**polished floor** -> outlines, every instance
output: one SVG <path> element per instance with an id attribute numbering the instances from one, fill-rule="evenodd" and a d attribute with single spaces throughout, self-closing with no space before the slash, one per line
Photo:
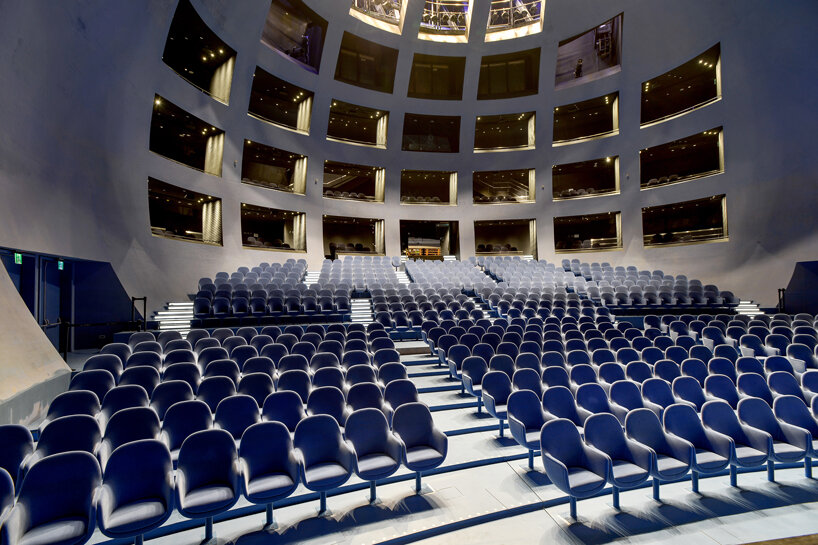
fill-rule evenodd
<path id="1" fill-rule="evenodd" d="M 535 471 L 528 470 L 526 451 L 508 437 L 498 437 L 497 421 L 485 414 L 477 415 L 473 399 L 460 395 L 459 386 L 426 353 L 402 356 L 411 376 L 421 391 L 421 400 L 433 407 L 435 423 L 449 435 L 449 455 L 443 466 L 423 479 L 430 489 L 422 495 L 414 494 L 413 475 L 404 469 L 378 487 L 379 504 L 368 505 L 368 485 L 354 477 L 336 494 L 329 497 L 330 517 L 317 517 L 317 496 L 302 488 L 275 509 L 278 530 L 263 531 L 264 508 L 241 501 L 231 512 L 217 519 L 214 530 L 219 542 L 245 545 L 291 543 L 307 544 L 504 543 L 594 544 L 616 542 L 677 544 L 737 544 L 815 533 L 818 498 L 818 481 L 807 480 L 799 468 L 777 470 L 775 483 L 767 482 L 765 471 L 739 474 L 739 488 L 730 488 L 727 475 L 701 479 L 701 494 L 691 493 L 689 481 L 661 486 L 662 502 L 653 501 L 649 487 L 621 493 L 621 511 L 613 510 L 610 494 L 578 502 L 579 522 L 569 521 L 567 498 L 545 479 L 540 459 L 535 459 Z M 153 545 L 198 544 L 204 536 L 201 521 L 188 521 L 176 513 L 166 525 L 146 541 Z M 91 542 L 104 543 L 107 539 L 97 532 Z M 402 343 L 406 349 L 418 343 Z"/>

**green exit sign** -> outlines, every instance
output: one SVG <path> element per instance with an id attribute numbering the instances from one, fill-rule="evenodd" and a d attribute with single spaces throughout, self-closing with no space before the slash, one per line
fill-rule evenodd
<path id="1" fill-rule="evenodd" d="M 58 270 L 60 270 L 60 271 L 64 270 L 64 264 L 63 260 L 58 260 L 57 262 Z"/>
<path id="2" fill-rule="evenodd" d="M 20 265 L 22 264 L 22 254 L 15 252 L 14 255 L 14 260 L 15 264 Z"/>

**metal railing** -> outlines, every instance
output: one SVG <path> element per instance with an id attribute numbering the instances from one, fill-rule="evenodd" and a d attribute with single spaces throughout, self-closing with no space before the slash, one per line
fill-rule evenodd
<path id="1" fill-rule="evenodd" d="M 402 5 L 402 0 L 354 0 L 352 4 L 352 8 L 367 15 L 387 22 L 396 24 L 400 22 L 400 18 Z"/>
<path id="2" fill-rule="evenodd" d="M 541 16 L 541 0 L 493 0 L 491 5 L 487 27 L 487 32 L 494 32 L 528 25 L 540 20 Z"/>
<path id="3" fill-rule="evenodd" d="M 468 1 L 464 0 L 426 0 L 421 21 L 421 27 L 429 31 L 452 34 L 462 34 L 466 32 L 467 28 L 467 23 Z"/>

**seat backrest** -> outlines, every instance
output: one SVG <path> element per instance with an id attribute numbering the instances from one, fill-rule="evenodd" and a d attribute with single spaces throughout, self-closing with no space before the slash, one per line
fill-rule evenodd
<path id="1" fill-rule="evenodd" d="M 175 450 L 180 448 L 183 442 L 188 436 L 197 431 L 208 429 L 212 427 L 212 414 L 207 404 L 199 400 L 192 400 L 183 401 L 173 404 L 167 411 L 162 422 L 162 436 L 170 449 Z"/>
<path id="2" fill-rule="evenodd" d="M 19 490 L 20 483 L 17 482 L 18 470 L 23 461 L 34 449 L 34 444 L 31 432 L 24 426 L 17 424 L 9 424 L 5 425 L 0 425 L 0 467 L 6 470 Z"/>
<path id="3" fill-rule="evenodd" d="M 241 439 L 242 435 L 247 428 L 259 421 L 260 417 L 258 404 L 254 398 L 248 395 L 238 394 L 222 399 L 218 404 L 215 411 L 214 424 L 220 428 L 230 432 L 233 438 L 237 440 Z"/>
<path id="4" fill-rule="evenodd" d="M 395 409 L 392 422 L 393 430 L 401 439 L 408 449 L 419 446 L 425 446 L 429 445 L 430 437 L 434 426 L 431 413 L 426 405 L 418 402 L 419 403 L 406 403 Z"/>
<path id="5" fill-rule="evenodd" d="M 317 414 L 302 419 L 296 427 L 294 437 L 294 446 L 300 450 L 307 468 L 323 463 L 337 462 L 342 440 L 340 427 L 333 417 L 323 414 Z"/>
<path id="6" fill-rule="evenodd" d="M 173 486 L 168 484 L 172 479 L 173 469 L 170 452 L 165 444 L 155 439 L 141 439 L 123 445 L 112 453 L 105 468 L 103 479 L 104 485 L 112 491 L 115 507 L 148 499 L 162 501 L 166 513 L 173 509 Z"/>
<path id="7" fill-rule="evenodd" d="M 235 472 L 238 455 L 234 440 L 230 433 L 221 429 L 209 429 L 196 432 L 186 438 L 181 447 L 178 459 L 178 472 L 184 475 L 186 490 L 189 491 L 203 486 L 221 485 L 233 488 L 237 476 Z M 238 490 L 234 489 L 232 493 L 237 494 Z"/>

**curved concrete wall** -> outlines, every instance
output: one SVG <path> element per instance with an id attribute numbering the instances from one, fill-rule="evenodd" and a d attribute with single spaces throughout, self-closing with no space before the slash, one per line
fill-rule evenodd
<path id="1" fill-rule="evenodd" d="M 307 260 L 314 267 L 322 260 L 322 213 L 385 219 L 387 255 L 399 253 L 399 219 L 460 220 L 461 257 L 472 255 L 475 219 L 537 218 L 539 258 L 574 257 L 685 272 L 771 306 L 776 300 L 776 289 L 786 285 L 795 261 L 814 259 L 818 245 L 816 168 L 811 145 L 818 114 L 810 102 L 816 95 L 816 69 L 808 23 L 818 18 L 818 4 L 811 0 L 792 0 L 784 8 L 770 1 L 656 0 L 547 0 L 543 33 L 511 40 L 483 43 L 489 0 L 475 0 L 470 44 L 442 44 L 417 39 L 421 2 L 410 3 L 402 37 L 379 30 L 348 15 L 350 1 L 306 0 L 329 24 L 319 75 L 307 72 L 259 43 L 269 0 L 234 2 L 192 0 L 203 20 L 238 53 L 229 106 L 216 102 L 179 77 L 160 59 L 176 3 L 156 0 L 111 3 L 102 0 L 62 3 L 39 1 L 2 3 L 0 55 L 0 245 L 111 262 L 131 296 L 147 295 L 153 308 L 192 291 L 198 276 L 298 255 L 241 248 L 240 202 L 307 212 Z M 639 129 L 640 83 L 686 62 L 716 43 L 721 42 L 723 100 L 648 129 Z M 147 151 L 152 103 L 155 92 L 226 132 L 222 177 L 203 174 Z M 223 248 L 151 237 L 148 220 L 147 176 L 223 198 Z M 643 249 L 640 208 L 720 194 L 727 194 L 729 242 L 651 249 Z M 638 150 L 720 126 L 724 126 L 725 173 L 650 191 L 639 191 Z M 558 42 L 595 26 L 623 11 L 622 70 L 615 75 L 559 91 L 553 89 Z M 255 66 L 315 92 L 311 132 L 306 136 L 274 127 L 246 115 Z M 400 49 L 393 95 L 381 93 L 334 81 L 337 52 L 344 31 Z M 620 97 L 620 135 L 558 148 L 552 147 L 552 107 L 616 91 Z M 244 138 L 308 155 L 306 196 L 286 194 L 240 183 L 241 157 Z M 481 56 L 541 47 L 539 95 L 505 100 L 475 100 Z M 621 210 L 624 251 L 555 255 L 552 232 L 553 216 Z M 613 155 L 621 157 L 620 195 L 553 203 L 551 197 L 551 165 Z M 373 149 L 324 140 L 332 98 L 390 111 L 388 149 Z M 414 53 L 467 56 L 463 101 L 457 102 L 405 98 Z M 324 159 L 386 166 L 385 203 L 355 203 L 322 198 L 321 179 Z M 536 150 L 475 154 L 471 150 L 476 115 L 537 111 Z M 404 112 L 462 115 L 460 154 L 409 153 L 399 150 Z M 472 206 L 471 171 L 536 167 L 537 203 L 492 206 Z M 455 169 L 459 172 L 458 207 L 399 204 L 400 169 Z"/>

